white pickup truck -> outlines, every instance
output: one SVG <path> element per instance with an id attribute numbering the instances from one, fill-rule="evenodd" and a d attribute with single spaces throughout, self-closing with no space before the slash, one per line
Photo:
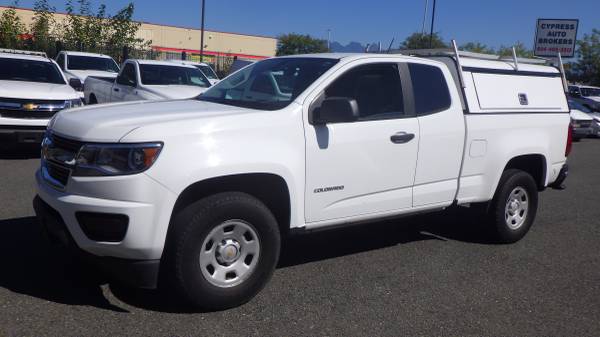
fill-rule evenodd
<path id="1" fill-rule="evenodd" d="M 50 118 L 63 109 L 79 106 L 83 104 L 78 94 L 70 84 L 55 62 L 46 57 L 45 53 L 26 51 L 0 49 L 0 149 L 11 148 L 18 144 L 40 144 Z"/>
<path id="2" fill-rule="evenodd" d="M 429 211 L 439 211 L 454 205 L 473 205 L 487 213 L 481 220 L 498 242 L 511 243 L 523 238 L 533 224 L 538 204 L 538 192 L 550 187 L 560 188 L 567 174 L 566 160 L 571 147 L 569 110 L 559 70 L 548 66 L 467 58 L 442 51 L 437 58 L 366 54 L 315 54 L 268 59 L 248 66 L 221 81 L 195 100 L 133 103 L 101 107 L 86 107 L 62 112 L 52 120 L 44 142 L 41 166 L 36 175 L 38 195 L 33 203 L 41 223 L 56 240 L 89 254 L 118 279 L 140 287 L 155 288 L 161 274 L 161 285 L 173 287 L 188 301 L 203 309 L 229 308 L 248 301 L 267 283 L 277 264 L 283 237 L 290 234 Z"/>
<path id="3" fill-rule="evenodd" d="M 129 59 L 125 62 L 121 71 L 115 79 L 88 77 L 84 84 L 84 93 L 86 104 L 92 104 L 128 101 L 176 99 L 187 99 L 196 97 L 208 89 L 211 85 L 207 77 L 198 69 L 192 66 L 163 61 Z"/>
<path id="4" fill-rule="evenodd" d="M 77 79 L 82 83 L 76 88 L 80 93 L 81 97 L 83 98 L 83 84 L 88 77 L 90 76 L 107 79 L 114 80 L 119 72 L 119 67 L 112 57 L 107 55 L 83 52 L 71 51 L 60 51 L 55 60 L 64 73 L 68 80 Z"/>

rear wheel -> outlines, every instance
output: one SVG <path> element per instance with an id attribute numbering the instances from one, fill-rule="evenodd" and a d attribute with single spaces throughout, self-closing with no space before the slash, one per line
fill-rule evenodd
<path id="1" fill-rule="evenodd" d="M 240 305 L 250 300 L 261 290 L 271 277 L 278 261 L 280 248 L 280 237 L 277 222 L 268 208 L 259 200 L 247 194 L 235 192 L 215 194 L 188 206 L 175 216 L 168 249 L 169 251 L 167 262 L 171 282 L 187 302 L 200 309 L 209 310 L 220 310 Z"/>
<path id="2" fill-rule="evenodd" d="M 495 240 L 501 243 L 512 243 L 518 241 L 526 235 L 534 221 L 536 215 L 538 203 L 538 195 L 537 186 L 532 176 L 526 172 L 514 169 L 509 169 L 503 173 L 498 187 L 489 209 L 490 225 L 490 229 Z"/>

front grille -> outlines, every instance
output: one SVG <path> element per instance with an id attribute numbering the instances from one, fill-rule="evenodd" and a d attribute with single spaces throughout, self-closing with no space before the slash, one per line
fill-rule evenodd
<path id="1" fill-rule="evenodd" d="M 53 146 L 60 149 L 66 150 L 75 154 L 77 154 L 82 146 L 83 146 L 83 142 L 78 141 L 58 136 L 53 134 L 54 135 L 51 135 Z"/>
<path id="2" fill-rule="evenodd" d="M 43 163 L 48 176 L 46 180 L 52 185 L 60 189 L 64 189 L 67 185 L 73 164 L 71 163 L 76 157 L 83 144 L 82 142 L 62 137 L 50 133 L 46 136 L 50 139 L 42 143 Z"/>
<path id="3" fill-rule="evenodd" d="M 45 164 L 49 175 L 64 186 L 66 186 L 67 183 L 69 178 L 70 173 L 69 169 L 60 165 L 47 161 Z"/>
<path id="4" fill-rule="evenodd" d="M 0 98 L 0 117 L 22 119 L 49 119 L 57 112 L 67 107 L 67 102 L 64 100 L 47 100 L 25 99 L 4 98 Z"/>
<path id="5" fill-rule="evenodd" d="M 23 119 L 48 119 L 54 116 L 58 111 L 36 111 L 14 110 L 0 110 L 0 117 L 8 118 Z"/>

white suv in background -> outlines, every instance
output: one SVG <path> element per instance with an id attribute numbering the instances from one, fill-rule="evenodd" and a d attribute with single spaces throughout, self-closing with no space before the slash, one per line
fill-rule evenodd
<path id="1" fill-rule="evenodd" d="M 0 49 L 0 147 L 17 143 L 41 143 L 47 124 L 51 117 L 59 111 L 68 108 L 83 105 L 79 94 L 72 88 L 64 75 L 54 61 L 46 57 L 45 53 Z"/>

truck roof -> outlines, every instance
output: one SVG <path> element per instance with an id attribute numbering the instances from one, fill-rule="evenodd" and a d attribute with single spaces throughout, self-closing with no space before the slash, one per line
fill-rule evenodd
<path id="1" fill-rule="evenodd" d="M 287 57 L 321 58 L 352 60 L 364 58 L 385 57 L 395 57 L 406 60 L 413 59 L 420 59 L 424 57 L 410 56 L 411 51 L 407 51 L 407 55 L 398 53 L 392 54 L 357 53 L 330 53 L 308 54 L 284 56 Z M 514 61 L 511 59 L 499 59 L 495 60 L 489 59 L 482 59 L 470 57 L 462 55 L 461 59 L 461 63 L 463 67 L 477 68 L 495 70 L 515 70 Z M 549 66 L 538 64 L 533 64 L 521 62 L 519 65 L 519 71 L 549 73 L 554 74 L 559 72 L 556 68 Z M 449 55 L 437 55 L 440 56 L 451 56 Z M 544 62 L 542 59 L 538 62 Z M 431 56 L 435 56 L 433 53 Z"/>
<path id="2" fill-rule="evenodd" d="M 96 57 L 105 58 L 112 58 L 111 56 L 103 54 L 93 53 L 86 52 L 72 51 L 62 51 L 63 53 L 67 55 L 80 56 Z"/>
<path id="3" fill-rule="evenodd" d="M 159 65 L 172 66 L 176 66 L 188 68 L 196 68 L 192 66 L 176 62 L 167 61 L 153 60 L 133 59 L 129 59 L 131 60 L 143 65 Z"/>
<path id="4" fill-rule="evenodd" d="M 42 56 L 34 55 L 22 54 L 10 53 L 0 52 L 0 58 L 8 58 L 17 59 L 28 60 L 44 62 L 52 62 L 47 58 Z"/>

